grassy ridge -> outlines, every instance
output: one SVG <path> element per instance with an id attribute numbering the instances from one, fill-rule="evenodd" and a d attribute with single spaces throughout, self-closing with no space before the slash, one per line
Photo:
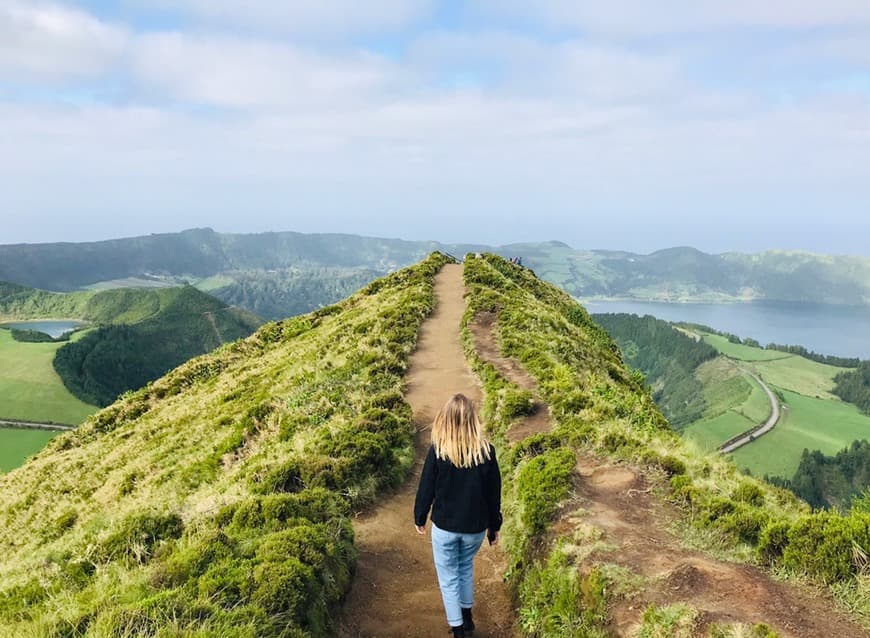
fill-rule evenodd
<path id="1" fill-rule="evenodd" d="M 866 615 L 870 604 L 854 592 L 867 590 L 853 557 L 853 547 L 870 548 L 870 515 L 858 512 L 849 516 L 813 514 L 790 493 L 741 474 L 727 459 L 700 454 L 672 431 L 655 406 L 649 394 L 623 364 L 614 343 L 569 296 L 537 279 L 532 273 L 489 255 L 466 262 L 466 283 L 470 290 L 468 318 L 478 311 L 498 312 L 497 330 L 503 354 L 517 358 L 536 379 L 542 397 L 549 402 L 555 422 L 554 433 L 534 436 L 511 447 L 501 440 L 506 489 L 506 543 L 512 563 L 510 578 L 518 597 L 524 630 L 531 636 L 605 635 L 607 593 L 619 579 L 607 562 L 580 571 L 579 551 L 570 543 L 594 543 L 595 537 L 566 541 L 547 536 L 547 526 L 570 492 L 576 452 L 583 450 L 640 463 L 670 480 L 665 483 L 670 499 L 686 508 L 686 523 L 706 545 L 729 549 L 732 555 L 777 566 L 784 571 L 837 585 L 843 598 L 849 598 Z M 511 385 L 469 352 L 486 388 L 486 413 L 498 436 L 511 420 L 502 407 Z"/>
<path id="2" fill-rule="evenodd" d="M 403 374 L 420 325 L 434 305 L 433 277 L 447 258 L 435 254 L 420 264 L 375 282 L 341 304 L 283 322 L 267 324 L 253 336 L 192 361 L 92 417 L 76 432 L 59 436 L 29 464 L 0 478 L 0 622 L 9 636 L 115 635 L 120 636 L 324 636 L 330 633 L 329 609 L 346 592 L 355 561 L 348 514 L 404 478 L 413 460 L 413 427 L 410 410 L 401 395 Z"/>
<path id="3" fill-rule="evenodd" d="M 764 253 L 709 255 L 691 248 L 672 248 L 645 255 L 619 251 L 579 250 L 557 241 L 524 243 L 493 247 L 363 237 L 343 234 L 305 234 L 290 232 L 250 234 L 222 234 L 206 228 L 173 233 L 78 244 L 0 245 L 0 279 L 51 290 L 75 290 L 105 282 L 116 282 L 115 287 L 142 283 L 150 285 L 203 281 L 217 297 L 272 319 L 318 308 L 365 278 L 416 262 L 434 249 L 457 255 L 487 250 L 506 256 L 519 256 L 545 278 L 577 296 L 658 301 L 742 301 L 758 299 L 860 305 L 870 303 L 870 260 L 863 257 L 824 256 L 798 252 L 769 251 Z"/>

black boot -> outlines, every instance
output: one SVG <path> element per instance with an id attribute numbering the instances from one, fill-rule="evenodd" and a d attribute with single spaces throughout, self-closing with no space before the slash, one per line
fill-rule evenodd
<path id="1" fill-rule="evenodd" d="M 472 617 L 472 609 L 470 608 L 466 609 L 461 609 L 463 618 L 463 627 L 466 632 L 470 633 L 474 631 L 475 627 Z"/>
<path id="2" fill-rule="evenodd" d="M 466 638 L 465 630 L 463 626 L 454 626 L 451 627 L 453 638 Z"/>

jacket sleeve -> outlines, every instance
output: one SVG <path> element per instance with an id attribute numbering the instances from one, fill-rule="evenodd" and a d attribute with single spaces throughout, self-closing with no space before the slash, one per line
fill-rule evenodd
<path id="1" fill-rule="evenodd" d="M 487 501 L 489 512 L 488 528 L 490 532 L 494 532 L 499 531 L 502 525 L 501 500 L 501 477 L 497 459 L 495 449 L 491 447 L 491 459 L 492 467 L 489 476 L 487 488 Z"/>
<path id="2" fill-rule="evenodd" d="M 425 526 L 434 498 L 437 469 L 437 464 L 434 447 L 430 446 L 428 453 L 426 457 L 421 475 L 415 500 L 414 511 L 414 518 L 416 526 Z"/>

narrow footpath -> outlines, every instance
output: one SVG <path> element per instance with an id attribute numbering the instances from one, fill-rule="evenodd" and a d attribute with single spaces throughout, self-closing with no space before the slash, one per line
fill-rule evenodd
<path id="1" fill-rule="evenodd" d="M 353 524 L 360 556 L 353 585 L 337 622 L 337 636 L 358 638 L 444 638 L 448 632 L 433 562 L 430 536 L 418 536 L 413 527 L 413 504 L 423 460 L 429 444 L 429 428 L 437 410 L 453 393 L 462 392 L 479 403 L 481 396 L 479 381 L 467 368 L 460 338 L 460 324 L 465 308 L 462 265 L 445 265 L 435 280 L 436 305 L 433 313 L 424 323 L 406 375 L 406 397 L 412 408 L 417 432 L 416 439 L 417 458 L 414 471 L 406 485 L 372 511 L 358 518 Z M 514 616 L 503 579 L 506 567 L 501 551 L 484 544 L 476 560 L 475 638 L 508 638 L 514 636 Z"/>

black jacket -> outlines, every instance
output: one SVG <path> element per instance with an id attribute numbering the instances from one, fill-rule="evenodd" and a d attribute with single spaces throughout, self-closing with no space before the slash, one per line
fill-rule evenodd
<path id="1" fill-rule="evenodd" d="M 470 468 L 458 468 L 448 461 L 437 458 L 434 446 L 430 446 L 423 468 L 416 496 L 414 512 L 415 525 L 424 526 L 431 506 L 433 523 L 441 529 L 458 533 L 478 533 L 487 529 L 492 533 L 499 530 L 502 524 L 501 505 L 501 478 L 494 448 L 490 445 L 490 460 Z"/>

